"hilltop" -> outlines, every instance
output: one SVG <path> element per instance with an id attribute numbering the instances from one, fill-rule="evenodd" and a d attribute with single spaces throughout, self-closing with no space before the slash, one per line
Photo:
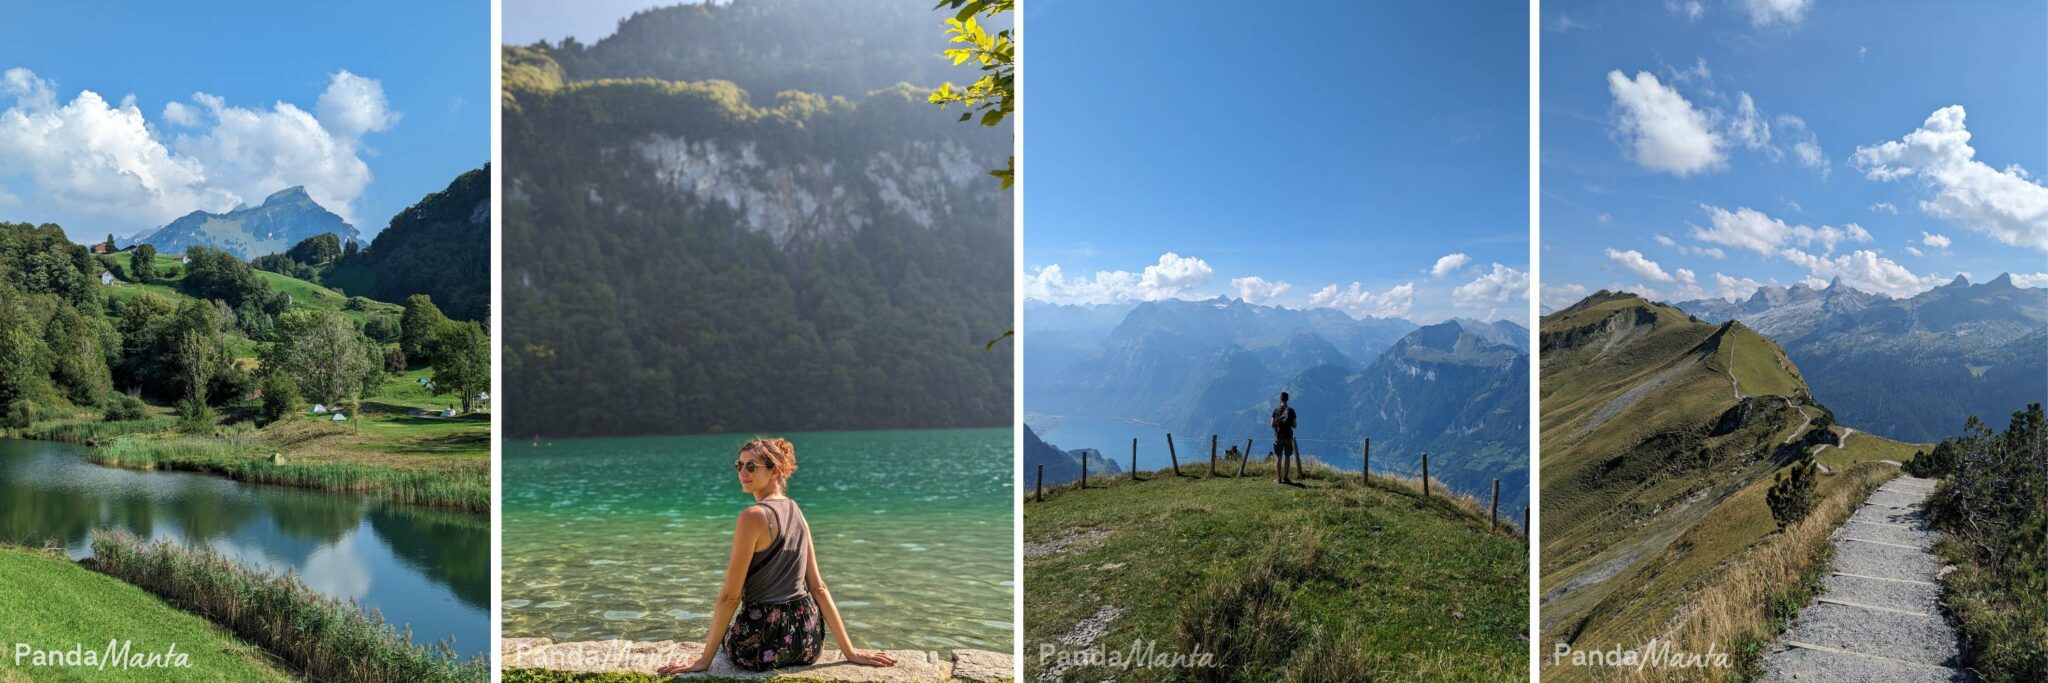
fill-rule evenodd
<path id="1" fill-rule="evenodd" d="M 1821 290 L 1798 284 L 1785 288 L 1765 286 L 1741 302 L 1710 299 L 1677 303 L 1676 307 L 1712 322 L 1737 320 L 1782 344 L 1789 357 L 1804 371 L 1815 395 L 1848 422 L 1882 436 L 1917 441 L 1932 441 L 1953 435 L 1969 416 L 1999 415 L 2048 395 L 2048 355 L 2042 352 L 2048 333 L 2048 289 L 2017 286 L 2009 273 L 1978 284 L 1963 276 L 1910 297 L 1896 299 L 1856 290 L 1837 279 Z"/>
<path id="2" fill-rule="evenodd" d="M 1488 681 L 1526 679 L 1527 547 L 1508 531 L 1490 532 L 1488 517 L 1468 499 L 1447 498 L 1439 481 L 1433 496 L 1424 499 L 1415 482 L 1375 475 L 1368 485 L 1357 475 L 1312 463 L 1301 487 L 1277 485 L 1270 465 L 1252 461 L 1239 479 L 1234 461 L 1212 479 L 1203 467 L 1187 467 L 1182 478 L 1167 470 L 1091 480 L 1086 490 L 1070 485 L 1048 489 L 1043 502 L 1025 502 L 1025 652 L 1050 646 L 1074 658 L 1088 649 L 1127 654 L 1135 641 L 1159 654 L 1207 652 L 1228 675 L 1257 679 L 1357 680 L 1385 678 Z M 1064 676 L 1069 680 L 1178 680 L 1184 676 L 1172 669 L 1066 666 L 1027 655 L 1025 677 Z"/>
<path id="3" fill-rule="evenodd" d="M 1810 451 L 1822 465 L 1820 496 L 1829 500 L 1897 474 L 1893 463 L 1910 458 L 1916 448 L 1834 424 L 1832 412 L 1815 401 L 1799 370 L 1776 343 L 1739 322 L 1710 323 L 1632 294 L 1603 291 L 1543 318 L 1541 330 L 1542 547 L 1542 628 L 1544 652 L 1560 641 L 1581 649 L 1634 648 L 1652 638 L 1671 638 L 1695 622 L 1729 610 L 1759 610 L 1760 604 L 1702 606 L 1703 596 L 1724 594 L 1726 577 L 1751 576 L 1751 565 L 1773 557 L 1782 539 L 1763 499 L 1775 471 Z M 1545 673 L 1567 678 L 1589 676 L 1590 670 L 1565 667 Z M 1795 591 L 1797 582 L 1789 580 L 1771 590 Z M 1723 653 L 1746 643 L 1716 642 Z M 1737 615 L 1727 621 L 1749 624 L 1749 617 Z"/>

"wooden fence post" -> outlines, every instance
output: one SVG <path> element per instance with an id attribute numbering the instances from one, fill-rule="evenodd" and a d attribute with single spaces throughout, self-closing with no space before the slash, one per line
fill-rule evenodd
<path id="1" fill-rule="evenodd" d="M 1493 478 L 1491 511 L 1490 514 L 1490 523 L 1493 531 L 1498 531 L 1498 503 L 1500 487 L 1500 479 Z"/>
<path id="2" fill-rule="evenodd" d="M 1295 467 L 1296 479 L 1305 479 L 1305 472 L 1303 462 L 1303 457 L 1299 450 L 1298 440 L 1290 435 L 1290 453 Z"/>
<path id="3" fill-rule="evenodd" d="M 1370 477 L 1370 438 L 1366 437 L 1363 441 L 1362 458 L 1362 474 L 1364 482 L 1369 483 Z"/>
<path id="4" fill-rule="evenodd" d="M 1212 434 L 1211 457 L 1209 471 L 1209 477 L 1212 478 L 1216 477 L 1216 467 L 1218 435 Z"/>
<path id="5" fill-rule="evenodd" d="M 1422 487 L 1425 498 L 1429 497 L 1429 490 L 1428 455 L 1426 452 L 1421 454 L 1422 482 Z"/>
<path id="6" fill-rule="evenodd" d="M 1131 472 L 1131 480 L 1134 482 L 1140 481 L 1138 473 L 1138 462 L 1137 458 L 1138 450 L 1138 438 L 1134 437 L 1132 441 Z"/>
<path id="7" fill-rule="evenodd" d="M 1175 475 L 1177 477 L 1182 475 L 1181 471 L 1178 464 L 1177 453 L 1174 446 L 1174 442 L 1170 432 L 1166 434 L 1169 447 L 1169 451 Z"/>
<path id="8" fill-rule="evenodd" d="M 1530 537 L 1530 532 L 1529 507 L 1524 507 L 1522 536 L 1526 539 Z"/>
<path id="9" fill-rule="evenodd" d="M 1035 490 L 1035 494 L 1037 502 L 1042 502 L 1043 498 L 1043 464 L 1037 465 L 1037 482 Z"/>
<path id="10" fill-rule="evenodd" d="M 1249 459 L 1252 446 L 1252 439 L 1248 438 L 1246 447 L 1242 453 L 1242 457 L 1240 461 L 1240 467 L 1236 476 L 1241 479 Z"/>
<path id="11" fill-rule="evenodd" d="M 1079 485 L 1079 489 L 1085 489 L 1087 480 L 1087 466 L 1086 453 L 1084 450 L 1081 455 L 1081 467 Z"/>

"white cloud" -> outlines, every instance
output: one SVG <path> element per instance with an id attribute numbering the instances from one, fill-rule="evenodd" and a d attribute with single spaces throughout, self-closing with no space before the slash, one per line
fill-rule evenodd
<path id="1" fill-rule="evenodd" d="M 1720 298 L 1732 301 L 1745 299 L 1753 294 L 1764 284 L 1754 279 L 1736 277 L 1717 272 L 1713 276 L 1716 287 L 1714 295 Z"/>
<path id="2" fill-rule="evenodd" d="M 1812 0 L 1743 0 L 1743 8 L 1749 15 L 1753 25 L 1761 27 L 1777 23 L 1799 24 L 1812 4 Z"/>
<path id="3" fill-rule="evenodd" d="M 1941 284 L 1943 280 L 1935 275 L 1918 275 L 1901 265 L 1870 250 L 1857 250 L 1848 254 L 1832 257 L 1813 255 L 1789 246 L 1780 253 L 1787 260 L 1806 268 L 1817 278 L 1841 277 L 1845 284 L 1860 290 L 1883 293 L 1895 297 L 1909 297 Z"/>
<path id="4" fill-rule="evenodd" d="M 1202 259 L 1182 256 L 1172 252 L 1161 254 L 1156 264 L 1145 267 L 1141 273 L 1125 271 L 1098 271 L 1092 275 L 1069 279 L 1058 264 L 1038 268 L 1025 285 L 1026 296 L 1053 303 L 1092 304 L 1195 297 L 1195 289 L 1207 283 L 1213 269 Z"/>
<path id="5" fill-rule="evenodd" d="M 1635 161 L 1647 169 L 1668 172 L 1680 177 L 1724 167 L 1723 138 L 1710 129 L 1708 118 L 1674 89 L 1660 83 L 1654 75 L 1639 71 L 1632 81 L 1617 69 L 1608 73 L 1608 82 L 1617 112 L 1617 127 L 1613 133 L 1629 148 Z"/>
<path id="6" fill-rule="evenodd" d="M 1794 159 L 1801 167 L 1819 170 L 1823 181 L 1831 175 L 1831 163 L 1819 144 L 1817 136 L 1808 129 L 1804 120 L 1800 117 L 1788 114 L 1782 114 L 1776 117 L 1776 122 L 1781 133 L 1793 140 L 1792 150 Z"/>
<path id="7" fill-rule="evenodd" d="M 1896 206 L 1887 202 L 1879 202 L 1871 205 L 1869 208 L 1872 212 L 1883 212 L 1895 215 L 1899 212 Z"/>
<path id="8" fill-rule="evenodd" d="M 1904 248 L 1908 253 L 1916 257 L 1924 257 L 1924 253 L 1916 247 L 1910 246 Z"/>
<path id="9" fill-rule="evenodd" d="M 1541 286 L 1542 308 L 1547 312 L 1553 312 L 1570 306 L 1585 298 L 1589 294 L 1589 290 L 1582 285 L 1567 283 L 1547 284 Z"/>
<path id="10" fill-rule="evenodd" d="M 1310 296 L 1309 302 L 1311 306 L 1334 308 L 1356 317 L 1401 317 L 1407 315 L 1412 307 L 1415 288 L 1412 282 L 1404 283 L 1377 294 L 1363 288 L 1360 282 L 1352 282 L 1347 288 L 1341 289 L 1335 284 L 1329 285 Z"/>
<path id="11" fill-rule="evenodd" d="M 358 139 L 366 133 L 387 131 L 398 123 L 401 114 L 391 110 L 380 83 L 343 70 L 332 75 L 329 86 L 318 99 L 317 108 L 322 125 L 336 136 L 348 140 Z"/>
<path id="12" fill-rule="evenodd" d="M 56 213 L 96 219 L 139 232 L 195 210 L 221 211 L 243 202 L 254 203 L 286 186 L 303 185 L 317 202 L 353 222 L 353 204 L 372 179 L 357 136 L 387 129 L 398 120 L 388 109 L 377 81 L 339 72 L 321 98 L 323 117 L 331 112 L 335 122 L 324 122 L 290 104 L 278 102 L 270 112 L 232 107 L 219 97 L 199 92 L 191 97 L 192 104 L 168 103 L 163 110 L 164 122 L 194 131 L 167 139 L 148 123 L 131 96 L 114 105 L 97 93 L 86 89 L 60 107 L 53 83 L 17 67 L 0 76 L 0 98 L 13 98 L 12 106 L 0 111 L 0 174 L 30 177 L 37 197 Z"/>
<path id="13" fill-rule="evenodd" d="M 1676 241 L 1666 235 L 1660 234 L 1655 234 L 1654 239 L 1660 244 L 1667 247 L 1673 247 L 1677 245 Z"/>
<path id="14" fill-rule="evenodd" d="M 1846 241 L 1869 242 L 1873 239 L 1868 231 L 1855 223 L 1846 224 L 1842 229 L 1826 225 L 1816 228 L 1800 225 L 1793 225 L 1744 206 L 1732 211 L 1708 205 L 1701 206 L 1709 215 L 1711 228 L 1693 227 L 1691 235 L 1694 239 L 1748 250 L 1767 255 L 1775 253 L 1790 243 L 1806 247 L 1818 242 L 1830 253 L 1837 244 Z"/>
<path id="15" fill-rule="evenodd" d="M 197 127 L 200 123 L 199 112 L 193 108 L 175 100 L 165 104 L 162 118 L 167 122 L 181 127 Z"/>
<path id="16" fill-rule="evenodd" d="M 1719 247 L 1705 248 L 1689 245 L 1684 250 L 1685 252 L 1700 255 L 1707 256 L 1716 259 L 1724 259 L 1726 255 L 1725 251 Z"/>
<path id="17" fill-rule="evenodd" d="M 1957 225 L 1986 234 L 2002 243 L 2048 252 L 2048 188 L 2034 181 L 2025 170 L 2015 165 L 2001 171 L 1975 159 L 1962 105 L 1954 105 L 1935 111 L 1919 128 L 1900 139 L 1857 149 L 1851 160 L 1870 179 L 1887 182 L 1917 176 L 1933 191 L 1933 197 L 1918 204 L 1923 211 Z"/>
<path id="18" fill-rule="evenodd" d="M 1605 250 L 1607 257 L 1621 264 L 1629 270 L 1640 276 L 1654 281 L 1667 282 L 1675 280 L 1672 276 L 1664 271 L 1660 265 L 1644 257 L 1640 252 L 1635 250 L 1619 251 L 1610 247 Z"/>
<path id="19" fill-rule="evenodd" d="M 1779 153 L 1771 145 L 1771 126 L 1758 112 L 1751 96 L 1746 91 L 1738 94 L 1738 105 L 1736 115 L 1729 121 L 1729 135 L 1736 141 L 1751 149 L 1762 149 L 1770 151 L 1774 156 Z"/>
<path id="20" fill-rule="evenodd" d="M 1703 15 L 1704 9 L 1703 4 L 1698 0 L 1688 0 L 1684 2 L 1678 2 L 1674 0 L 1666 0 L 1665 8 L 1673 14 L 1683 16 L 1689 21 L 1696 21 Z"/>
<path id="21" fill-rule="evenodd" d="M 1274 300 L 1291 289 L 1292 284 L 1282 281 L 1268 281 L 1256 275 L 1231 279 L 1230 284 L 1237 289 L 1239 298 L 1252 303 L 1264 303 Z"/>
<path id="22" fill-rule="evenodd" d="M 1945 250 L 1951 246 L 1953 240 L 1943 235 L 1930 233 L 1922 231 L 1922 243 L 1933 248 Z"/>
<path id="23" fill-rule="evenodd" d="M 2036 288 L 2048 288 L 2048 272 L 2039 272 L 2031 274 L 2017 273 L 2011 273 L 2014 284 L 2019 287 Z"/>
<path id="24" fill-rule="evenodd" d="M 1562 33 L 1569 32 L 1573 30 L 1588 28 L 1588 25 L 1574 20 L 1567 15 L 1560 14 L 1557 18 L 1546 24 L 1545 28 L 1550 31 Z"/>
<path id="25" fill-rule="evenodd" d="M 1528 278 L 1526 273 L 1498 263 L 1492 263 L 1490 272 L 1454 289 L 1452 293 L 1452 299 L 1455 306 L 1467 308 L 1489 308 L 1499 304 L 1520 302 L 1526 305 Z"/>
<path id="26" fill-rule="evenodd" d="M 1446 276 L 1470 262 L 1469 256 L 1463 253 L 1452 253 L 1439 258 L 1431 268 L 1429 272 L 1432 277 L 1441 278 Z"/>

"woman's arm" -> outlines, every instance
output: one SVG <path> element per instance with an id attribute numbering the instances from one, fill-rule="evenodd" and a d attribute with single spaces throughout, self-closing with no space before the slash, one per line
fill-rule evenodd
<path id="1" fill-rule="evenodd" d="M 882 667 L 893 666 L 898 662 L 880 650 L 870 653 L 855 649 L 818 568 L 817 557 L 808 532 L 805 536 L 806 554 L 808 559 L 805 578 L 810 592 L 818 604 L 826 625 L 846 659 L 851 663 Z"/>
<path id="2" fill-rule="evenodd" d="M 751 506 L 742 511 L 736 523 L 727 570 L 715 603 L 710 634 L 698 659 L 687 667 L 666 666 L 660 672 L 665 674 L 705 671 L 709 668 L 743 596 L 745 579 L 755 548 L 763 538 L 771 535 L 766 513 L 758 507 Z"/>

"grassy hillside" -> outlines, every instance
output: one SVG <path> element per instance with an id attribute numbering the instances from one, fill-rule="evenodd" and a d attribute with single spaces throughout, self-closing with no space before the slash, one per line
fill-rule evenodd
<path id="1" fill-rule="evenodd" d="M 178 609 L 142 589 L 82 567 L 57 552 L 0 547 L 0 613 L 9 641 L 37 648 L 68 650 L 76 642 L 88 649 L 104 651 L 108 635 L 131 642 L 132 653 L 162 653 L 173 644 L 189 658 L 190 668 L 173 670 L 176 679 L 218 681 L 282 681 L 293 680 L 262 651 L 200 617 Z M 0 682 L 33 681 L 126 681 L 147 679 L 170 680 L 165 671 L 16 667 L 12 644 L 0 664 Z"/>
<path id="2" fill-rule="evenodd" d="M 169 407 L 148 406 L 148 419 L 126 422 L 102 422 L 102 411 L 52 404 L 49 416 L 13 433 L 18 436 L 73 441 L 96 446 L 95 463 L 141 469 L 174 469 L 212 473 L 244 480 L 332 490 L 359 491 L 422 504 L 486 511 L 489 504 L 489 413 L 478 413 L 452 418 L 413 414 L 460 405 L 457 396 L 434 394 L 418 382 L 433 375 L 429 368 L 415 368 L 389 376 L 363 400 L 361 412 L 345 423 L 306 411 L 259 427 L 251 419 L 259 401 L 252 397 L 221 408 L 211 433 L 196 434 L 170 417 Z M 272 289 L 292 294 L 294 306 L 337 311 L 360 326 L 373 317 L 399 318 L 400 307 L 360 298 L 351 306 L 349 298 L 319 285 L 267 271 L 255 271 Z M 132 282 L 133 251 L 96 257 L 121 280 L 111 285 L 91 284 L 116 301 L 151 292 L 178 302 L 191 299 L 176 284 L 185 276 L 176 256 L 157 256 L 158 273 L 177 272 L 177 277 L 151 284 Z M 231 330 L 227 342 L 239 365 L 257 371 L 262 344 Z"/>
<path id="3" fill-rule="evenodd" d="M 1824 467 L 1818 497 L 1850 507 L 1847 499 L 1898 473 L 1894 466 L 1867 463 L 1908 458 L 1916 448 L 1840 427 L 1818 428 L 1828 410 L 1814 402 L 1798 370 L 1775 343 L 1738 323 L 1710 324 L 1634 295 L 1601 293 L 1543 319 L 1542 334 L 1542 617 L 1543 653 L 1562 641 L 1582 650 L 1637 647 L 1647 641 L 1686 632 L 1727 653 L 1768 628 L 1772 614 L 1762 600 L 1709 602 L 1710 596 L 1737 594 L 1780 598 L 1796 593 L 1830 527 L 1793 535 L 1779 530 L 1764 499 L 1776 470 L 1810 451 Z M 1544 673 L 1564 680 L 1603 679 L 1605 670 L 1559 667 Z M 1736 590 L 1738 580 L 1756 584 Z"/>
<path id="4" fill-rule="evenodd" d="M 1094 665 L 1062 669 L 1066 680 L 1206 680 L 1526 680 L 1527 547 L 1509 532 L 1494 533 L 1473 501 L 1446 498 L 1438 481 L 1435 496 L 1424 499 L 1414 482 L 1375 476 L 1369 486 L 1356 474 L 1313 465 L 1299 488 L 1276 484 L 1270 466 L 1253 462 L 1238 480 L 1234 463 L 1219 478 L 1206 478 L 1206 464 L 1177 479 L 1169 470 L 1094 482 L 1085 491 L 1069 485 L 1048 490 L 1044 502 L 1025 502 L 1025 676 L 1035 680 L 1050 670 L 1036 655 L 1046 645 L 1076 656 L 1089 647 L 1127 654 L 1135 641 L 1152 644 L 1155 654 L 1215 652 L 1213 669 L 1122 668 Z"/>
<path id="5" fill-rule="evenodd" d="M 395 304 L 365 299 L 360 310 L 352 310 L 346 305 L 349 297 L 335 290 L 310 282 L 267 271 L 257 270 L 255 274 L 274 290 L 291 294 L 294 305 L 317 309 L 338 311 L 359 325 L 373 316 L 399 316 L 403 308 Z M 176 287 L 185 274 L 176 255 L 159 255 L 154 259 L 157 274 L 176 272 L 174 277 L 160 277 L 157 282 L 146 284 L 137 282 L 133 274 L 133 261 L 135 254 L 133 250 L 98 257 L 101 263 L 119 279 L 118 284 L 108 287 L 108 294 L 112 300 L 124 300 L 146 291 L 170 297 L 189 298 Z"/>

